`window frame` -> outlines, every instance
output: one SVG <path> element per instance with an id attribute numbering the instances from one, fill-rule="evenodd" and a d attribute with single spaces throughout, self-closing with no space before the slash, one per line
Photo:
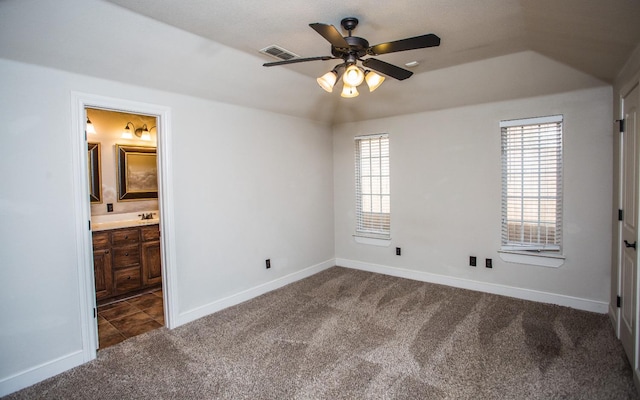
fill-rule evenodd
<path id="1" fill-rule="evenodd" d="M 361 135 L 354 137 L 355 149 L 355 213 L 356 224 L 354 236 L 359 243 L 378 245 L 387 245 L 391 237 L 391 199 L 390 176 L 390 142 L 388 133 L 380 133 L 378 134 Z M 362 175 L 368 171 L 363 171 L 363 163 L 362 144 L 368 140 L 370 148 L 373 140 L 379 140 L 377 158 L 370 154 L 366 159 L 370 161 L 368 174 Z M 363 195 L 370 198 L 369 205 L 370 215 L 366 219 Z M 375 193 L 373 180 L 379 179 L 379 192 Z M 369 177 L 369 191 L 364 191 L 363 186 L 366 182 Z M 376 167 L 372 165 L 374 159 L 380 159 Z M 386 209 L 389 212 L 381 212 Z M 371 210 L 376 208 L 380 211 Z M 381 141 L 386 141 L 384 145 Z"/>
<path id="2" fill-rule="evenodd" d="M 501 206 L 501 244 L 500 249 L 501 257 L 507 261 L 554 267 L 561 266 L 563 258 L 563 159 L 564 115 L 553 115 L 551 116 L 500 121 L 501 139 L 501 173 L 502 183 Z M 510 173 L 507 146 L 517 153 L 514 158 L 521 162 L 520 171 Z M 519 217 L 509 218 L 509 199 L 522 199 L 521 208 L 515 212 Z M 525 218 L 526 212 L 525 200 L 533 202 L 537 215 L 533 220 Z M 541 232 L 540 226 L 553 225 L 553 244 L 548 244 L 549 230 L 544 233 L 544 242 L 540 242 Z M 529 155 L 538 158 L 538 166 L 534 172 L 527 172 L 525 165 Z M 521 226 L 514 225 L 518 229 L 523 240 L 511 240 L 510 221 Z M 515 188 L 516 195 L 510 195 L 509 176 L 520 176 L 523 182 L 511 186 L 511 193 Z M 545 207 L 547 211 L 553 208 L 552 223 L 544 217 L 545 213 L 541 211 L 544 202 L 554 205 Z M 537 232 L 538 241 L 524 240 L 526 229 Z M 511 133 L 511 138 L 521 135 L 521 146 L 505 143 Z M 525 145 L 526 135 L 532 135 L 537 145 Z M 537 196 L 524 195 L 527 189 L 537 189 Z M 556 125 L 549 130 L 541 126 Z M 543 148 L 541 143 L 551 147 Z M 509 132 L 515 128 L 516 133 Z M 527 182 L 526 177 L 533 178 Z M 547 178 L 547 186 L 543 183 Z"/>

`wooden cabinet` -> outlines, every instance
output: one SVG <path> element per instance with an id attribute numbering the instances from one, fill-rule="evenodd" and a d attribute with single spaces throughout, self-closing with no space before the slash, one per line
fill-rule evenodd
<path id="1" fill-rule="evenodd" d="M 161 254 L 159 229 L 155 226 L 149 226 L 141 227 L 142 244 L 141 249 L 142 268 L 143 276 L 142 274 L 143 285 L 152 285 L 161 283 L 162 278 L 161 273 Z"/>
<path id="2" fill-rule="evenodd" d="M 93 258 L 95 281 L 96 298 L 99 300 L 110 296 L 113 291 L 112 266 L 109 234 L 106 232 L 95 232 L 93 235 Z"/>
<path id="3" fill-rule="evenodd" d="M 102 231 L 93 233 L 94 270 L 96 291 L 96 299 L 101 300 L 122 296 L 160 285 L 162 281 L 160 247 L 160 234 L 158 225 L 143 226 Z"/>

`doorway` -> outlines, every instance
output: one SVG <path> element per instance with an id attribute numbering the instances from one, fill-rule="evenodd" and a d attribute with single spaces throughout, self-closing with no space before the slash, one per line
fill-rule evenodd
<path id="1" fill-rule="evenodd" d="M 98 303 L 96 299 L 96 283 L 93 266 L 93 246 L 91 224 L 91 208 L 87 198 L 87 193 L 91 193 L 87 170 L 89 164 L 86 108 L 143 115 L 155 118 L 157 125 L 157 157 L 158 211 L 159 220 L 158 232 L 162 232 L 157 244 L 160 250 L 162 279 L 160 295 L 163 303 L 164 325 L 170 329 L 176 327 L 175 318 L 177 304 L 175 286 L 175 238 L 173 232 L 173 186 L 172 173 L 169 167 L 171 159 L 171 127 L 170 123 L 171 109 L 165 106 L 76 92 L 71 92 L 73 130 L 72 131 L 74 190 L 74 199 L 76 206 L 75 220 L 77 243 L 79 290 L 80 297 L 79 308 L 82 340 L 83 346 L 82 352 L 84 363 L 96 359 L 98 344 Z"/>
<path id="2" fill-rule="evenodd" d="M 103 349 L 132 337 L 164 326 L 164 316 L 162 290 L 162 264 L 160 241 L 157 172 L 157 117 L 103 109 L 85 108 L 88 122 L 87 131 L 93 259 L 97 307 L 98 350 Z"/>

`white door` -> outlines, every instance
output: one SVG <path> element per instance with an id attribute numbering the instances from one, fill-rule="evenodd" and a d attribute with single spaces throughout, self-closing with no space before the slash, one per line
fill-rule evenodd
<path id="1" fill-rule="evenodd" d="M 620 329 L 620 336 L 623 346 L 632 365 L 635 369 L 638 361 L 636 356 L 637 314 L 636 304 L 638 252 L 638 186 L 640 182 L 638 182 L 638 122 L 637 124 L 639 90 L 637 86 L 623 98 L 624 131 L 622 135 L 623 152 L 622 157 L 622 192 L 623 212 L 621 244 L 622 248 L 620 264 L 621 302 L 620 316 L 621 320 Z"/>

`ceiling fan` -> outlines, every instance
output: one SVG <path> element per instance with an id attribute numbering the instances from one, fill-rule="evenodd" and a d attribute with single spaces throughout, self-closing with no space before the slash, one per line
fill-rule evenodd
<path id="1" fill-rule="evenodd" d="M 342 77 L 344 82 L 342 97 L 354 97 L 358 95 L 356 87 L 366 80 L 371 92 L 375 90 L 385 78 L 370 70 L 376 71 L 396 79 L 401 80 L 409 78 L 413 72 L 375 58 L 367 58 L 363 60 L 362 57 L 379 55 L 409 50 L 439 46 L 440 38 L 434 34 L 429 34 L 378 44 L 370 47 L 367 40 L 363 38 L 352 36 L 352 32 L 358 24 L 358 18 L 348 17 L 341 20 L 341 26 L 348 31 L 348 36 L 344 37 L 333 25 L 318 23 L 312 23 L 308 25 L 317 32 L 331 44 L 331 56 L 323 56 L 303 58 L 295 58 L 287 60 L 266 63 L 262 65 L 267 67 L 311 61 L 339 59 L 344 61 L 336 66 L 333 70 L 317 79 L 320 86 L 328 92 L 332 92 L 333 87 L 343 71 Z M 360 61 L 365 69 L 358 66 L 356 61 Z"/>

